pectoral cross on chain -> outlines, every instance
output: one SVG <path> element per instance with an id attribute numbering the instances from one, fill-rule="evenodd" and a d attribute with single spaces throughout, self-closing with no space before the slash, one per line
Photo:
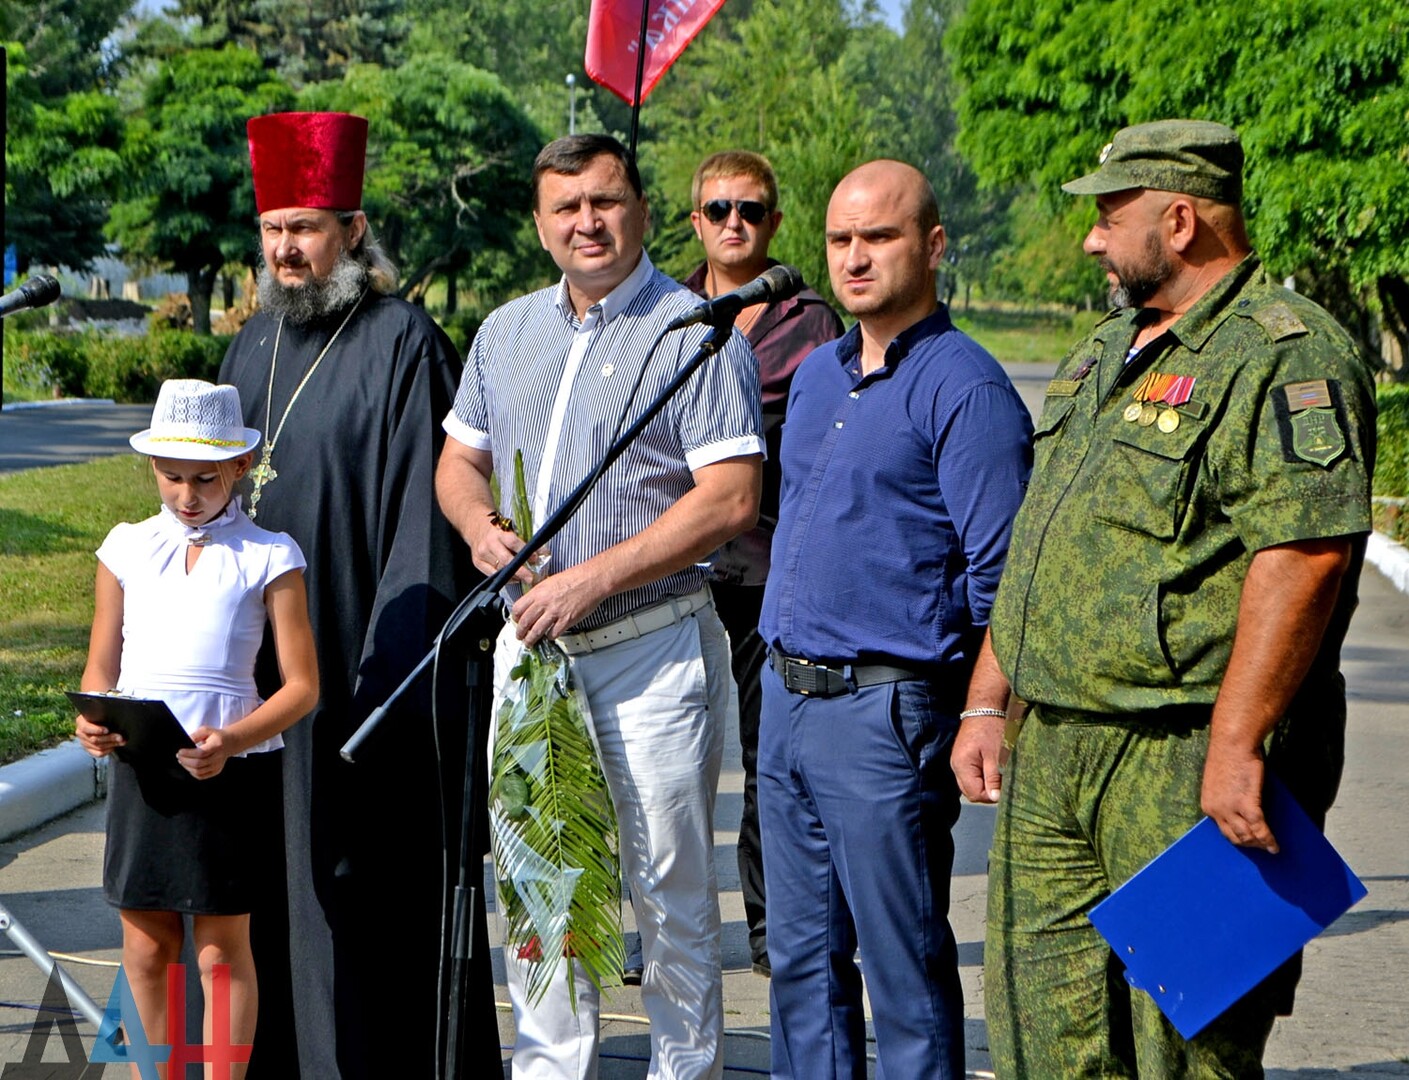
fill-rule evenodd
<path id="1" fill-rule="evenodd" d="M 250 501 L 249 517 L 253 520 L 257 517 L 257 506 L 261 496 L 263 486 L 277 478 L 279 473 L 271 466 L 272 445 L 266 443 L 259 463 L 250 473 L 254 486 Z"/>

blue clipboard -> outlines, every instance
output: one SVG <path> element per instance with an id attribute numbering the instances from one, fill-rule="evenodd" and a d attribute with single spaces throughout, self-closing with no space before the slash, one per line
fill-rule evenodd
<path id="1" fill-rule="evenodd" d="M 1281 850 L 1277 855 L 1238 847 L 1224 838 L 1211 818 L 1205 818 L 1092 910 L 1089 918 L 1126 967 L 1127 982 L 1150 995 L 1182 1036 L 1190 1039 L 1367 894 L 1365 887 L 1276 777 L 1269 773 L 1262 808 Z"/>

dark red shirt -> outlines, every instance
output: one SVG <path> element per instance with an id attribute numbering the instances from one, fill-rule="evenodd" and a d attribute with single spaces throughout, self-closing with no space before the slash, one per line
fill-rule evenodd
<path id="1" fill-rule="evenodd" d="M 767 448 L 758 525 L 724 546 L 711 563 L 712 579 L 725 583 L 762 586 L 769 568 L 769 552 L 779 510 L 781 428 L 793 376 L 803 359 L 817 347 L 841 336 L 845 327 L 835 311 L 812 289 L 806 288 L 795 297 L 768 306 L 747 331 L 747 340 L 759 364 L 764 435 Z M 705 286 L 708 264 L 702 262 L 682 284 L 706 299 Z"/>
<path id="2" fill-rule="evenodd" d="M 806 288 L 795 297 L 768 306 L 748 330 L 747 339 L 759 363 L 763 410 L 781 415 L 785 408 L 793 374 L 804 358 L 817 347 L 842 335 L 844 328 L 841 320 L 832 308 L 812 289 Z M 707 263 L 702 263 L 682 283 L 701 297 L 708 298 L 705 290 Z M 770 443 L 769 462 L 775 460 Z M 777 265 L 774 259 L 768 265 Z"/>

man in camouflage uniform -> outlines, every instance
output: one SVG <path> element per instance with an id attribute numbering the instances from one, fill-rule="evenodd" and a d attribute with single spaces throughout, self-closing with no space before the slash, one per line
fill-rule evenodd
<path id="1" fill-rule="evenodd" d="M 1062 360 L 1035 430 L 1035 470 L 1020 514 L 968 705 L 998 714 L 1011 688 L 1034 707 L 1020 730 L 1005 777 L 990 865 L 985 1012 L 999 1076 L 1261 1076 L 1261 1051 L 1291 986 L 1268 979 L 1192 1040 L 1183 1040 L 1146 994 L 1128 989 L 1117 960 L 1087 918 L 1089 910 L 1207 813 L 1232 843 L 1278 851 L 1260 806 L 1266 765 L 1283 774 L 1314 816 L 1323 816 L 1338 782 L 1345 707 L 1338 655 L 1354 600 L 1369 518 L 1375 423 L 1372 379 L 1345 333 L 1321 307 L 1270 282 L 1249 246 L 1240 207 L 1243 154 L 1235 132 L 1210 122 L 1164 121 L 1125 128 L 1102 152 L 1098 171 L 1063 186 L 1069 193 L 1096 195 L 1097 221 L 1083 245 L 1109 275 L 1115 309 Z M 961 789 L 976 801 L 997 801 L 1003 718 L 979 714 L 964 721 L 952 758 Z"/>

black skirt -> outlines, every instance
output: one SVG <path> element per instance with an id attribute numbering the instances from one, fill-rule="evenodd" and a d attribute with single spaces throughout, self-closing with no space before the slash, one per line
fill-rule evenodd
<path id="1" fill-rule="evenodd" d="M 282 755 L 276 751 L 228 760 L 220 775 L 199 781 L 177 767 L 135 767 L 113 756 L 108 773 L 108 803 L 103 885 L 105 900 L 118 908 L 209 915 L 233 915 L 249 913 L 257 889 L 261 858 L 266 858 L 279 839 L 268 834 L 269 809 L 281 796 L 278 765 Z"/>

